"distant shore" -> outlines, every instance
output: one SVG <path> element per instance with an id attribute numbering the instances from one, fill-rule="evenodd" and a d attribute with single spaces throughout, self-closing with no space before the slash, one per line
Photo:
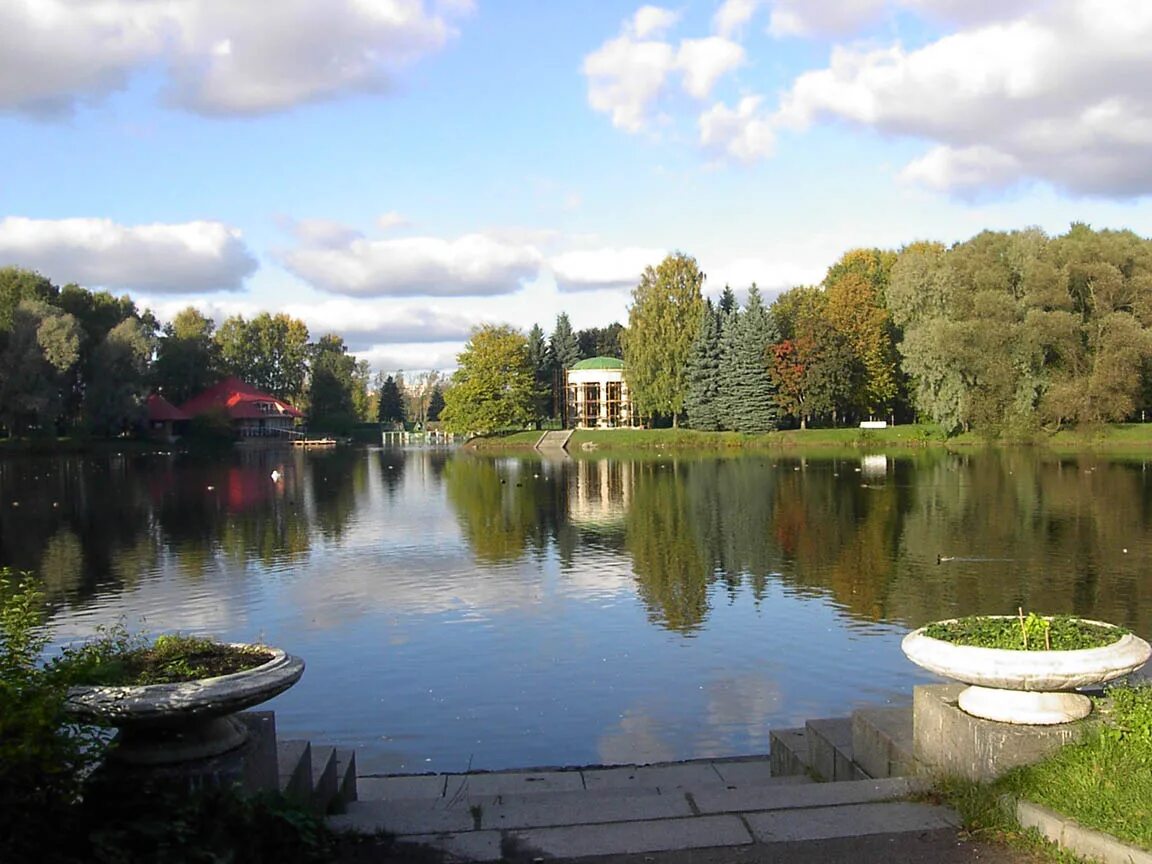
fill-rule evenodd
<path id="1" fill-rule="evenodd" d="M 1152 423 L 1131 423 L 1062 430 L 1053 434 L 1039 433 L 1027 438 L 990 438 L 973 433 L 947 437 L 935 425 L 921 424 L 894 425 L 883 429 L 833 428 L 781 431 L 759 434 L 727 432 L 708 432 L 686 429 L 651 429 L 575 430 L 568 444 L 569 453 L 679 451 L 731 453 L 747 450 L 816 450 L 883 451 L 941 448 L 961 450 L 992 447 L 1035 447 L 1059 453 L 1085 452 L 1127 454 L 1152 453 Z M 472 438 L 465 446 L 476 451 L 531 451 L 542 434 L 539 430 Z"/>

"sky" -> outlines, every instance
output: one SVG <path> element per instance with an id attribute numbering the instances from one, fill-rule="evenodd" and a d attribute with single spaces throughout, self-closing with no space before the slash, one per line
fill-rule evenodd
<path id="1" fill-rule="evenodd" d="M 674 250 L 693 255 L 706 275 L 705 294 L 757 284 L 768 299 L 797 284 L 817 284 L 837 257 L 855 247 L 897 248 L 914 240 L 962 241 L 981 231 L 1039 227 L 1055 236 L 1075 221 L 1152 236 L 1152 2 L 1131 0 L 689 0 L 665 6 L 597 0 L 4 0 L 0 4 L 0 264 L 34 268 L 54 282 L 130 295 L 165 321 L 190 304 L 217 318 L 282 311 L 305 320 L 314 339 L 333 331 L 378 371 L 452 369 L 472 327 L 489 322 L 551 330 L 562 311 L 577 329 L 627 321 L 630 296 L 644 269 Z"/>

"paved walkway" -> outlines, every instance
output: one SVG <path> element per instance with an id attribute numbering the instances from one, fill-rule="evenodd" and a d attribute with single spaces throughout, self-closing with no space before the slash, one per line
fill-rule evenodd
<path id="1" fill-rule="evenodd" d="M 911 778 L 815 783 L 804 777 L 772 777 L 768 758 L 684 762 L 664 765 L 391 777 L 359 777 L 359 800 L 350 805 L 347 813 L 329 820 L 334 827 L 367 831 L 388 830 L 404 840 L 430 845 L 463 860 L 483 861 L 640 855 L 672 861 L 675 854 L 696 849 L 692 862 L 793 860 L 773 856 L 804 849 L 832 857 L 794 860 L 869 860 L 852 854 L 852 838 L 871 838 L 885 861 L 912 860 L 962 861 L 1015 859 L 981 857 L 940 857 L 940 850 L 956 847 L 958 817 L 948 808 L 906 800 L 922 787 Z M 894 854 L 898 838 L 920 850 L 907 859 Z M 923 858 L 925 837 L 937 845 L 936 853 Z"/>

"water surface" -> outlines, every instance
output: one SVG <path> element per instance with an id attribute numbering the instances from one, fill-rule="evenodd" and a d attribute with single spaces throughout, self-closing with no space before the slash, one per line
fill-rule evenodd
<path id="1" fill-rule="evenodd" d="M 1152 636 L 1152 484 L 1144 461 L 1046 457 L 1030 451 L 959 455 L 934 450 L 919 457 L 785 458 L 762 454 L 732 458 L 577 459 L 487 458 L 449 451 L 377 449 L 328 452 L 242 451 L 216 462 L 180 457 L 11 457 L 0 460 L 0 564 L 38 572 L 52 598 L 58 640 L 81 637 L 122 619 L 131 629 L 201 633 L 233 640 L 263 640 L 305 657 L 309 667 L 301 683 L 272 702 L 281 734 L 357 747 L 362 770 L 395 772 L 651 761 L 767 752 L 769 730 L 865 705 L 908 702 L 914 684 L 934 679 L 905 660 L 897 645 L 908 628 L 949 615 L 1030 610 L 1100 617 Z"/>

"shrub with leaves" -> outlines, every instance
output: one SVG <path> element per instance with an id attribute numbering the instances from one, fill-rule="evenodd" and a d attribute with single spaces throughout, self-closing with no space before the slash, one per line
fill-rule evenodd
<path id="1" fill-rule="evenodd" d="M 70 680 L 67 666 L 42 663 L 41 657 L 49 639 L 44 626 L 45 600 L 25 573 L 18 578 L 6 569 L 0 571 L 0 823 L 0 861 L 40 860 L 46 839 L 69 829 L 86 775 L 102 757 L 103 739 L 96 730 L 74 724 L 64 710 L 64 700 Z"/>

